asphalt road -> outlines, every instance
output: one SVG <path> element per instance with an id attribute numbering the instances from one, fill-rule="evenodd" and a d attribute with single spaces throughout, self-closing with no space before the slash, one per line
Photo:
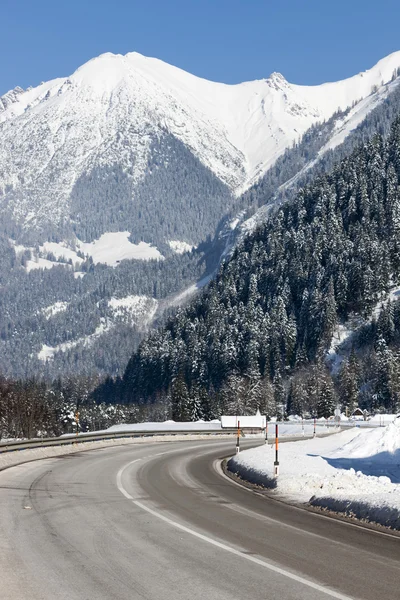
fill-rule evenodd
<path id="1" fill-rule="evenodd" d="M 79 453 L 18 466 L 0 473 L 0 600 L 137 600 L 242 600 L 246 599 L 319 600 L 329 599 L 400 600 L 400 539 L 332 520 L 270 500 L 235 484 L 216 471 L 214 462 L 234 451 L 234 442 L 201 440 L 188 442 L 148 443 Z"/>

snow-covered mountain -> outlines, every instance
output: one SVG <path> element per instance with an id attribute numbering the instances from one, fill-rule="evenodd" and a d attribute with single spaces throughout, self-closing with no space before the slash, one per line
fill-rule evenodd
<path id="1" fill-rule="evenodd" d="M 1 293 L 0 330 L 0 373 L 21 376 L 44 372 L 50 377 L 83 369 L 118 374 L 149 327 L 159 325 L 167 315 L 210 281 L 221 259 L 227 257 L 237 242 L 269 214 L 274 203 L 286 200 L 323 159 L 335 160 L 357 136 L 361 125 L 370 132 L 384 131 L 400 106 L 400 51 L 380 61 L 374 68 L 344 81 L 309 87 L 290 84 L 277 72 L 266 79 L 234 85 L 206 81 L 156 59 L 133 53 L 125 56 L 106 54 L 87 62 L 68 78 L 56 79 L 27 90 L 17 88 L 0 97 L 0 285 Z"/>
<path id="2" fill-rule="evenodd" d="M 288 83 L 280 73 L 274 73 L 266 79 L 234 85 L 227 85 L 204 80 L 156 59 L 133 53 L 124 56 L 107 53 L 86 63 L 69 77 L 53 80 L 26 91 L 17 88 L 0 98 L 0 190 L 1 206 L 7 206 L 7 214 L 26 228 L 34 228 L 46 222 L 58 226 L 67 219 L 79 221 L 81 215 L 76 203 L 82 177 L 100 187 L 109 176 L 109 170 L 118 170 L 116 177 L 125 178 L 131 202 L 135 203 L 137 186 L 149 177 L 155 140 L 172 135 L 236 196 L 264 174 L 277 158 L 313 124 L 329 118 L 336 111 L 352 107 L 353 118 L 357 116 L 357 105 L 365 115 L 365 98 L 372 96 L 381 97 L 383 87 L 392 80 L 400 66 L 400 51 L 384 59 L 371 69 L 343 81 L 315 86 L 301 86 Z M 169 161 L 167 152 L 158 159 Z M 97 230 L 96 235 L 106 232 Z"/>

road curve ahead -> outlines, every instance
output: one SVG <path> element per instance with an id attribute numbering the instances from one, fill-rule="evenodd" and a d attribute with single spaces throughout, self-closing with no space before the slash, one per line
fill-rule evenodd
<path id="1" fill-rule="evenodd" d="M 230 482 L 214 468 L 216 461 L 234 451 L 234 442 L 211 440 L 200 441 L 147 443 L 79 453 L 18 466 L 0 473 L 0 600 L 249 600 L 327 600 L 331 599 L 400 600 L 400 539 L 332 520 L 267 499 Z"/>

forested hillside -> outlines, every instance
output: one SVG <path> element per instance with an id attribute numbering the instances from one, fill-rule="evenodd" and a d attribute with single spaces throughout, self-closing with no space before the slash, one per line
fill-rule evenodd
<path id="1" fill-rule="evenodd" d="M 366 318 L 400 278 L 400 119 L 395 119 L 387 140 L 378 134 L 340 162 L 330 174 L 323 175 L 299 192 L 293 202 L 283 205 L 268 222 L 262 225 L 236 249 L 231 260 L 222 266 L 218 276 L 205 293 L 142 344 L 130 360 L 122 381 L 106 388 L 108 397 L 129 403 L 170 402 L 174 418 L 210 417 L 227 410 L 252 411 L 257 406 L 267 413 L 275 412 L 276 407 L 301 401 L 301 410 L 323 413 L 333 406 L 335 391 L 332 379 L 324 365 L 324 359 L 339 321 L 345 321 L 354 313 Z M 378 395 L 376 374 L 370 371 L 368 384 L 363 388 L 363 401 L 368 404 L 378 403 L 388 410 L 397 409 L 400 389 L 396 389 L 394 372 L 390 372 L 390 393 Z M 381 356 L 396 337 L 396 323 L 392 318 L 391 338 L 386 340 L 382 331 L 375 341 L 378 370 Z M 343 386 L 344 371 L 359 359 L 345 361 L 338 378 Z M 299 384 L 305 389 L 299 400 Z"/>
<path id="2" fill-rule="evenodd" d="M 269 218 L 270 208 L 293 199 L 299 187 L 309 184 L 317 174 L 327 172 L 358 143 L 377 132 L 386 136 L 394 114 L 400 110 L 400 54 L 391 55 L 369 70 L 346 81 L 315 88 L 293 86 L 277 73 L 267 79 L 236 86 L 226 86 L 198 80 L 164 63 L 134 54 L 124 57 L 107 54 L 86 64 L 69 78 L 48 82 L 25 92 L 19 88 L 0 99 L 0 374 L 15 378 L 39 376 L 49 381 L 55 377 L 82 374 L 120 375 L 140 341 L 191 295 L 186 293 L 215 274 L 221 259 L 226 258 L 251 225 Z M 105 252 L 102 237 L 113 237 Z M 141 67 L 151 79 L 142 80 Z M 268 108 L 279 105 L 278 113 Z"/>
<path id="3" fill-rule="evenodd" d="M 125 260 L 113 267 L 87 260 L 73 267 L 65 260 L 35 246 L 24 251 L 10 243 L 9 237 L 18 238 L 19 232 L 10 230 L 8 222 L 0 226 L 0 242 L 3 257 L 0 263 L 0 280 L 2 287 L 0 302 L 0 370 L 5 376 L 28 377 L 39 374 L 49 379 L 61 375 L 96 373 L 115 375 L 123 371 L 132 352 L 151 326 L 158 326 L 169 297 L 214 271 L 226 249 L 234 246 L 241 231 L 240 224 L 233 230 L 231 224 L 243 222 L 261 206 L 262 210 L 293 199 L 299 186 L 311 181 L 317 175 L 331 170 L 335 162 L 347 154 L 358 144 L 379 131 L 386 139 L 395 114 L 400 111 L 400 88 L 395 80 L 387 97 L 370 112 L 359 126 L 346 137 L 345 141 L 333 150 L 324 151 L 336 134 L 337 125 L 350 117 L 351 110 L 335 114 L 329 121 L 313 126 L 293 148 L 288 149 L 257 185 L 233 202 L 225 217 L 219 224 L 215 236 L 206 238 L 194 251 L 176 255 L 167 244 L 158 244 L 165 260 Z M 149 185 L 157 184 L 160 193 L 167 177 L 174 173 L 179 178 L 183 174 L 184 187 L 194 193 L 198 207 L 202 205 L 195 187 L 200 186 L 205 197 L 214 194 L 212 185 L 204 187 L 205 177 L 196 184 L 191 175 L 194 166 L 186 161 L 182 153 L 168 166 L 160 164 Z M 114 315 L 108 304 L 112 297 L 122 301 L 133 296 L 145 296 L 149 307 L 158 306 L 155 319 L 151 318 L 152 310 L 142 314 L 139 325 L 137 315 L 129 313 Z M 92 179 L 92 197 L 86 197 L 81 188 L 80 194 L 88 201 L 75 209 L 86 212 L 85 221 L 93 236 L 101 231 L 93 228 L 95 221 L 109 218 L 101 211 L 89 216 L 97 186 L 96 179 Z M 122 179 L 111 177 L 111 171 L 107 180 L 109 196 L 113 198 L 115 218 L 122 219 L 118 206 L 118 197 L 124 203 Z M 43 259 L 49 260 L 46 270 L 35 268 L 26 272 L 27 266 Z M 177 210 L 174 219 L 179 232 L 185 221 L 183 213 Z M 145 210 L 142 223 L 147 223 L 147 238 L 151 239 L 151 217 Z M 46 360 L 38 358 L 46 347 L 50 349 Z M 51 310 L 55 305 L 63 309 L 53 314 Z M 178 150 L 182 145 L 177 142 L 170 147 Z M 262 222 L 266 217 L 262 214 L 254 219 Z M 197 235 L 205 235 L 203 228 Z M 180 167 L 171 168 L 180 161 Z"/>

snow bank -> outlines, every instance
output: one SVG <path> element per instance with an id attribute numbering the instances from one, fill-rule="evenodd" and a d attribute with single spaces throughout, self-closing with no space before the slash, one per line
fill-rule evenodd
<path id="1" fill-rule="evenodd" d="M 229 460 L 228 465 L 229 470 L 252 483 L 275 489 L 276 493 L 296 503 L 307 503 L 394 528 L 400 529 L 400 418 L 386 427 L 366 430 L 351 429 L 326 438 L 316 438 L 282 445 L 279 452 L 280 474 L 278 478 L 273 477 L 275 453 L 273 446 L 264 445 L 255 449 L 244 451 Z"/>

